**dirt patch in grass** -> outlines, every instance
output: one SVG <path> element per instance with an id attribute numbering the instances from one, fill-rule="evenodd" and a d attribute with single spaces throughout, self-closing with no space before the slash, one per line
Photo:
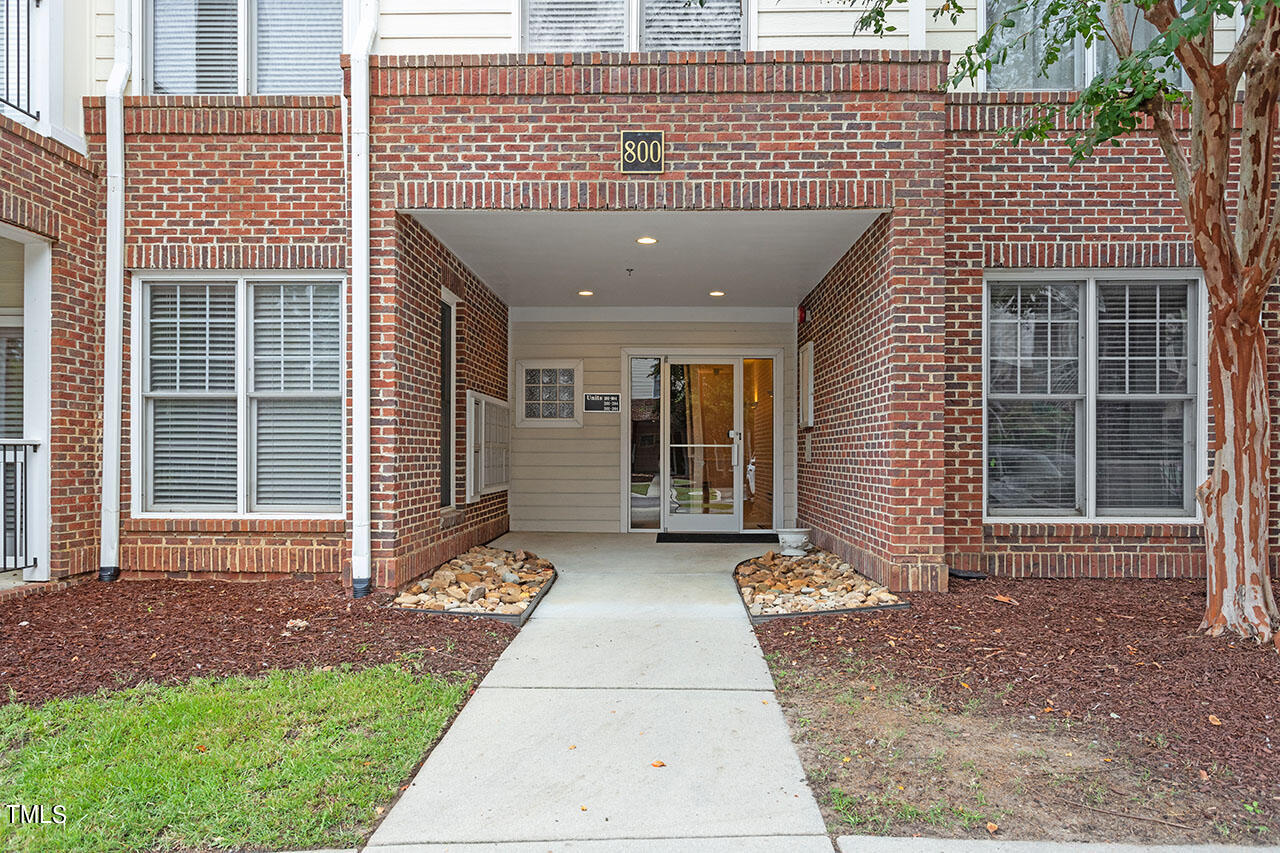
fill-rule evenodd
<path id="1" fill-rule="evenodd" d="M 1145 843 L 1275 843 L 1274 823 L 1260 804 L 1256 815 L 1220 791 L 1205 791 L 1160 777 L 1093 736 L 1086 726 L 987 714 L 976 700 L 959 708 L 941 703 L 931 689 L 887 675 L 873 664 L 848 659 L 845 665 L 814 670 L 784 666 L 775 657 L 772 663 L 780 698 L 794 733 L 803 762 L 832 836 L 859 834 L 913 835 Z"/>
<path id="2" fill-rule="evenodd" d="M 961 826 L 957 833 L 986 835 L 986 816 L 1012 836 L 1087 840 L 1275 842 L 1280 818 L 1280 756 L 1273 738 L 1280 707 L 1280 655 L 1245 642 L 1206 639 L 1196 632 L 1203 604 L 1203 584 L 1192 581 L 993 581 L 955 582 L 950 594 L 912 594 L 910 610 L 860 615 L 815 617 L 764 624 L 756 630 L 783 689 L 829 819 L 859 830 L 950 834 L 937 826 Z M 897 709 L 879 709 L 857 685 L 891 678 Z M 962 797 L 965 772 L 980 780 L 987 811 L 977 796 Z M 919 770 L 941 749 L 947 775 Z M 897 731 L 898 757 L 888 764 L 883 739 Z M 964 810 L 963 816 L 928 811 L 941 802 Z M 1115 811 L 1192 827 L 1187 829 L 1105 812 Z M 876 829 L 884 813 L 896 814 L 893 829 Z M 840 752 L 832 779 L 825 751 Z M 955 751 L 956 742 L 982 745 L 975 749 Z M 864 762 L 848 749 L 863 744 Z M 865 769 L 856 777 L 842 776 L 858 766 Z M 982 776 L 961 766 L 972 762 Z"/>
<path id="3" fill-rule="evenodd" d="M 194 677 L 254 674 L 270 670 L 347 663 L 362 666 L 413 659 L 423 673 L 472 673 L 478 682 L 517 632 L 509 625 L 477 617 L 429 615 L 388 608 L 390 596 L 378 594 L 354 601 L 337 583 L 301 582 L 238 583 L 170 581 L 122 581 L 112 584 L 85 582 L 65 591 L 0 603 L 0 702 L 9 697 L 27 703 L 151 682 L 168 685 Z"/>

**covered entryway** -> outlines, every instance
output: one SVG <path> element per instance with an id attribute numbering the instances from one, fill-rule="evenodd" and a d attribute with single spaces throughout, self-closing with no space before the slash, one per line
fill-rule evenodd
<path id="1" fill-rule="evenodd" d="M 606 211 L 406 210 L 509 305 L 511 418 L 509 507 L 512 530 L 599 532 L 765 532 L 794 524 L 797 513 L 798 392 L 795 307 L 883 211 L 870 209 L 831 210 Z"/>

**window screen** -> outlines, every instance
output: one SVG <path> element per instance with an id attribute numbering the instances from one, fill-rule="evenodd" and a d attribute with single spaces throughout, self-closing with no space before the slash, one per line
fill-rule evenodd
<path id="1" fill-rule="evenodd" d="M 156 94 L 235 94 L 238 90 L 238 0 L 152 0 L 151 59 L 151 87 Z"/>
<path id="2" fill-rule="evenodd" d="M 337 509 L 341 506 L 343 458 L 343 417 L 341 401 L 341 373 L 340 294 L 337 284 L 252 283 L 252 392 L 251 396 L 253 508 L 294 508 Z"/>
<path id="3" fill-rule="evenodd" d="M 256 0 L 255 32 L 256 62 L 254 91 L 265 94 L 286 94 L 335 93 L 341 91 L 343 78 L 340 60 L 342 49 L 342 0 Z"/>
<path id="4" fill-rule="evenodd" d="M 526 51 L 537 52 L 627 51 L 627 4 L 626 0 L 525 0 L 525 29 Z"/>
<path id="5" fill-rule="evenodd" d="M 705 5 L 699 6 L 697 0 L 642 0 L 641 49 L 645 51 L 690 50 L 738 50 L 743 48 L 743 27 L 742 0 L 705 0 Z"/>
<path id="6" fill-rule="evenodd" d="M 147 413 L 149 437 L 149 503 L 155 507 L 236 509 L 237 493 L 236 307 L 234 284 L 190 284 L 152 285 L 149 294 L 149 322 L 147 346 Z"/>
<path id="7" fill-rule="evenodd" d="M 1084 79 L 1083 44 L 1074 44 L 1062 50 L 1058 60 L 1051 66 L 1047 75 L 1041 73 L 1040 69 L 1047 47 L 1047 39 L 1037 23 L 1042 19 L 1048 0 L 1031 0 L 1025 8 L 1013 15 L 1015 27 L 996 27 L 992 43 L 994 49 L 1008 47 L 1006 61 L 993 63 L 986 78 L 988 88 L 994 90 L 1069 90 L 1081 88 Z M 993 26 L 1002 21 L 1010 8 L 1020 4 L 1021 0 L 986 0 L 987 27 Z"/>
<path id="8" fill-rule="evenodd" d="M 1098 396 L 1096 405 L 1097 497 L 1100 513 L 1133 510 L 1181 510 L 1188 502 L 1188 464 L 1194 455 L 1187 442 L 1193 422 L 1193 382 L 1190 369 L 1189 283 L 1132 282 L 1100 282 L 1098 288 Z"/>

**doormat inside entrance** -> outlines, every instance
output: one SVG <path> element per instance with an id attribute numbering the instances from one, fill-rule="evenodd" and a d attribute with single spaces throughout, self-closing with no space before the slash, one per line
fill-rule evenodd
<path id="1" fill-rule="evenodd" d="M 773 533 L 675 533 L 666 532 L 657 534 L 656 543 L 778 543 L 778 535 Z"/>

